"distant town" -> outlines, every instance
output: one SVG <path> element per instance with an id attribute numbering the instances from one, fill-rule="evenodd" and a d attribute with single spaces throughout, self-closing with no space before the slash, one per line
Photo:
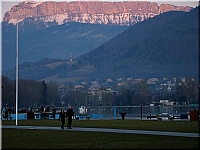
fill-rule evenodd
<path id="1" fill-rule="evenodd" d="M 60 85 L 58 91 L 60 99 L 61 106 L 65 105 L 68 103 L 79 106 L 81 105 L 92 106 L 117 106 L 115 105 L 124 106 L 146 106 L 181 105 L 196 105 L 199 103 L 198 98 L 198 83 L 195 79 L 183 77 L 179 79 L 175 78 L 168 79 L 164 77 L 161 81 L 157 78 L 151 78 L 147 80 L 143 79 L 139 79 L 125 78 L 127 79 L 118 78 L 117 81 L 113 81 L 111 78 L 107 79 L 107 82 L 102 85 L 95 81 L 91 81 L 90 86 L 84 82 L 80 83 L 79 85 L 75 85 L 72 90 L 68 85 Z"/>

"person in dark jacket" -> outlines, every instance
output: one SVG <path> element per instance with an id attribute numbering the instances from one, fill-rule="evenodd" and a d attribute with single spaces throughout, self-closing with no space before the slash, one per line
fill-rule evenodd
<path id="1" fill-rule="evenodd" d="M 60 115 L 59 116 L 59 120 L 61 120 L 61 129 L 65 130 L 64 129 L 65 119 L 66 116 L 65 115 L 64 109 L 61 109 Z"/>
<path id="2" fill-rule="evenodd" d="M 7 121 L 9 117 L 8 116 L 9 113 L 7 108 L 6 107 L 5 114 L 5 118 Z"/>
<path id="3" fill-rule="evenodd" d="M 56 109 L 57 108 L 53 107 L 53 118 L 55 122 Z"/>
<path id="4" fill-rule="evenodd" d="M 74 114 L 73 110 L 71 106 L 69 106 L 68 110 L 66 112 L 66 116 L 68 120 L 67 129 L 73 129 L 71 128 L 72 122 L 72 116 L 74 116 Z"/>

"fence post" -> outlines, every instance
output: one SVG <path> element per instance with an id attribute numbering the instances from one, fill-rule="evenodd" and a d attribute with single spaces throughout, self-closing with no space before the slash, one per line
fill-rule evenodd
<path id="1" fill-rule="evenodd" d="M 114 108 L 114 119 L 116 119 L 116 106 L 114 106 L 113 110 Z"/>

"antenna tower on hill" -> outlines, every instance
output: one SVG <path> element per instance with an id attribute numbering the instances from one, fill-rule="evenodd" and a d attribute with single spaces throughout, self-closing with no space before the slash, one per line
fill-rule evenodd
<path id="1" fill-rule="evenodd" d="M 70 60 L 72 63 L 73 59 L 73 56 L 71 52 L 70 56 Z"/>

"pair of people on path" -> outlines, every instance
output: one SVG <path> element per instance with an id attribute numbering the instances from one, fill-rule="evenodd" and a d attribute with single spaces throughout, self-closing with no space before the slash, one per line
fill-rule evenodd
<path id="1" fill-rule="evenodd" d="M 59 116 L 59 120 L 61 120 L 61 129 L 64 129 L 65 122 L 65 118 L 69 119 L 68 120 L 67 129 L 72 129 L 71 124 L 72 126 L 72 116 L 74 116 L 74 114 L 73 110 L 71 106 L 70 105 L 68 109 L 65 114 L 64 109 L 61 109 L 60 115 Z"/>

